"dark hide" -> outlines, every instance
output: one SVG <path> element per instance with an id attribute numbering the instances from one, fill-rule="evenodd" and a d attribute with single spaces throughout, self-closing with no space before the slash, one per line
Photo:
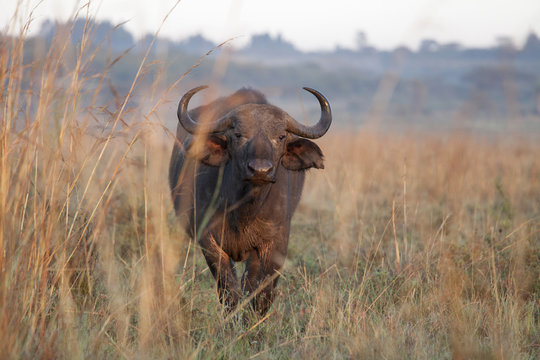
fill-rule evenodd
<path id="1" fill-rule="evenodd" d="M 188 113 L 195 122 L 203 119 L 212 121 L 224 117 L 234 118 L 234 125 L 224 131 L 208 135 L 201 150 L 194 155 L 190 150 L 194 138 L 178 125 L 177 139 L 171 157 L 169 178 L 175 210 L 188 234 L 199 242 L 211 272 L 217 281 L 219 297 L 229 311 L 234 309 L 243 294 L 257 292 L 252 301 L 253 308 L 260 314 L 265 314 L 272 303 L 278 278 L 276 272 L 281 269 L 286 258 L 291 219 L 300 199 L 304 182 L 305 170 L 311 168 L 323 168 L 323 155 L 319 147 L 311 141 L 292 134 L 286 130 L 286 122 L 290 116 L 282 110 L 269 104 L 261 93 L 250 89 L 242 89 L 228 97 L 221 98 L 207 105 L 192 110 Z M 240 285 L 237 279 L 233 263 L 247 260 L 247 265 Z"/>

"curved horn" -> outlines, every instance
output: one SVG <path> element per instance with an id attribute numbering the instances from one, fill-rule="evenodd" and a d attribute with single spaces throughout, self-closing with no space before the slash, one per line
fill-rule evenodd
<path id="1" fill-rule="evenodd" d="M 332 121 L 332 117 L 331 110 L 328 100 L 320 93 L 312 88 L 304 87 L 303 89 L 311 93 L 318 99 L 321 109 L 321 115 L 320 119 L 317 124 L 311 126 L 307 126 L 302 124 L 291 118 L 289 120 L 287 127 L 287 131 L 299 136 L 311 139 L 315 139 L 321 137 L 326 133 L 330 126 Z"/>
<path id="2" fill-rule="evenodd" d="M 181 99 L 178 106 L 177 114 L 179 121 L 182 126 L 188 133 L 193 134 L 196 132 L 199 125 L 204 125 L 206 129 L 212 129 L 211 132 L 219 132 L 224 130 L 230 126 L 230 118 L 222 118 L 214 122 L 202 124 L 200 124 L 192 119 L 189 114 L 188 109 L 188 105 L 191 98 L 198 92 L 204 89 L 208 88 L 208 86 L 199 86 L 188 91 Z"/>

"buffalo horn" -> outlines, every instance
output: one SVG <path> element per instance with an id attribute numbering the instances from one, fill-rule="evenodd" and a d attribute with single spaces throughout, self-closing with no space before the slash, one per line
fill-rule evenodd
<path id="1" fill-rule="evenodd" d="M 313 94 L 318 100 L 320 104 L 321 110 L 321 115 L 320 119 L 317 124 L 311 126 L 307 126 L 302 124 L 291 118 L 290 117 L 287 126 L 287 131 L 294 134 L 305 138 L 314 139 L 318 138 L 322 136 L 326 133 L 330 126 L 332 121 L 332 117 L 331 110 L 328 100 L 320 93 L 312 88 L 304 87 L 303 89 Z"/>
<path id="2" fill-rule="evenodd" d="M 202 90 L 207 88 L 209 86 L 199 86 L 188 91 L 181 99 L 178 106 L 177 114 L 179 121 L 182 126 L 188 133 L 193 134 L 196 132 L 197 128 L 200 124 L 193 120 L 189 114 L 188 107 L 189 102 L 192 97 L 198 92 Z M 211 129 L 210 132 L 219 132 L 223 131 L 229 127 L 231 120 L 228 118 L 223 118 L 214 122 L 208 123 L 204 125 L 206 129 Z"/>

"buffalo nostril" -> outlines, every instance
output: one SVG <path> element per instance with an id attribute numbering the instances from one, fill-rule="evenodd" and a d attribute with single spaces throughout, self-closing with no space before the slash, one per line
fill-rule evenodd
<path id="1" fill-rule="evenodd" d="M 273 165 L 271 161 L 259 159 L 255 159 L 248 162 L 248 169 L 255 174 L 259 174 L 264 175 L 269 174 L 273 169 Z"/>

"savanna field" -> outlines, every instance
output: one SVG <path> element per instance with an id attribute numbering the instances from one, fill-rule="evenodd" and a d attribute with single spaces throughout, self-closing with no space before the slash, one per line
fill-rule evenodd
<path id="1" fill-rule="evenodd" d="M 3 37 L 0 50 L 0 99 L 2 123 L 0 153 L 0 358 L 215 359 L 309 358 L 314 359 L 530 359 L 540 358 L 540 142 L 537 135 L 508 131 L 486 134 L 466 132 L 383 131 L 372 125 L 351 129 L 334 126 L 318 143 L 325 154 L 325 170 L 309 172 L 303 198 L 293 220 L 289 250 L 274 303 L 265 318 L 256 318 L 242 305 L 239 311 L 226 316 L 218 300 L 214 283 L 197 243 L 183 236 L 174 215 L 167 179 L 169 158 L 175 134 L 164 123 L 177 115 L 158 112 L 161 106 L 178 100 L 175 88 L 183 78 L 170 85 L 163 76 L 141 83 L 150 64 L 144 57 L 130 90 L 115 95 L 113 111 L 103 106 L 98 95 L 107 84 L 107 67 L 96 74 L 88 72 L 95 55 L 82 44 L 76 52 L 67 49 L 60 36 L 39 60 L 23 61 L 24 39 Z M 129 101 L 143 93 L 145 99 L 134 109 Z"/>

